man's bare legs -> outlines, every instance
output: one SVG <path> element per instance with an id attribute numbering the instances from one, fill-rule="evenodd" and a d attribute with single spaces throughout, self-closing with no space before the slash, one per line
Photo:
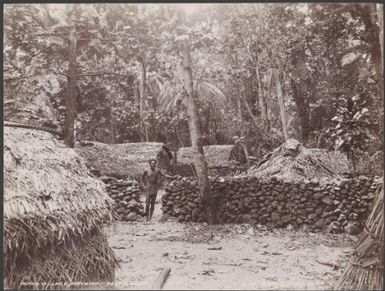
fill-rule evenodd
<path id="1" fill-rule="evenodd" d="M 153 194 L 151 195 L 147 194 L 146 197 L 145 216 L 146 214 L 147 223 L 152 218 L 155 206 L 155 203 L 157 194 Z"/>
<path id="2" fill-rule="evenodd" d="M 150 198 L 149 194 L 146 194 L 145 207 L 145 212 L 146 220 L 148 223 L 149 219 L 149 214 Z"/>
<path id="3" fill-rule="evenodd" d="M 150 200 L 150 221 L 152 218 L 153 214 L 155 206 L 155 205 L 157 194 L 153 194 L 155 195 L 151 195 Z"/>

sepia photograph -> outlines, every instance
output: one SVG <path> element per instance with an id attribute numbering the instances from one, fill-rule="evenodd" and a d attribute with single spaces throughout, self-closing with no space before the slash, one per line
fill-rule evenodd
<path id="1" fill-rule="evenodd" d="M 383 3 L 82 3 L 6 3 L 3 9 L 3 287 L 9 290 L 382 290 L 384 278 L 384 76 L 384 19 Z"/>

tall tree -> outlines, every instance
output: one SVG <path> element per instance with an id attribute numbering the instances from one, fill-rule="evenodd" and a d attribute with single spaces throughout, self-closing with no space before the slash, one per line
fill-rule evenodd
<path id="1" fill-rule="evenodd" d="M 187 99 L 187 110 L 191 141 L 194 160 L 194 165 L 196 170 L 202 203 L 205 211 L 208 223 L 212 224 L 216 222 L 215 209 L 212 198 L 210 185 L 210 181 L 208 178 L 208 169 L 204 154 L 201 131 L 198 112 L 197 109 L 197 98 L 194 91 L 192 71 L 192 64 L 189 46 L 186 41 L 184 44 L 182 53 L 183 57 L 182 65 L 183 69 L 185 96 Z"/>
<path id="2" fill-rule="evenodd" d="M 281 122 L 285 140 L 289 139 L 288 138 L 287 122 L 286 113 L 285 102 L 282 89 L 282 83 L 281 78 L 282 74 L 277 70 L 279 69 L 275 69 L 274 72 L 274 77 L 276 86 L 277 94 L 280 110 Z"/>

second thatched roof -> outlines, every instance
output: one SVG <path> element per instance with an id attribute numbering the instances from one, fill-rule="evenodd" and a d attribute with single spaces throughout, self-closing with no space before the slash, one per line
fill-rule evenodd
<path id="1" fill-rule="evenodd" d="M 345 154 L 338 152 L 332 152 L 322 149 L 309 149 L 305 147 L 298 141 L 294 139 L 289 139 L 276 149 L 257 165 L 251 167 L 248 171 L 249 175 L 260 177 L 268 177 L 273 176 L 284 179 L 293 180 L 320 178 L 325 178 L 329 179 L 334 178 L 339 178 L 346 174 L 351 172 L 350 162 L 349 162 Z"/>
<path id="2" fill-rule="evenodd" d="M 206 161 L 209 168 L 220 167 L 229 167 L 228 160 L 230 156 L 230 152 L 234 145 L 210 145 L 208 146 L 204 146 L 204 152 Z M 193 155 L 191 147 L 181 147 L 178 152 L 177 162 L 181 164 L 193 164 Z"/>

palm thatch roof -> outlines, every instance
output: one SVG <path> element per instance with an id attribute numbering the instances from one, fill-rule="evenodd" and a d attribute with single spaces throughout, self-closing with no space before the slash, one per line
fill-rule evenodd
<path id="1" fill-rule="evenodd" d="M 288 139 L 286 142 L 269 154 L 258 164 L 251 167 L 248 171 L 249 175 L 260 177 L 265 177 L 276 176 L 274 177 L 290 180 L 297 180 L 319 178 L 337 178 L 341 177 L 345 174 L 351 172 L 350 164 L 345 155 L 339 152 L 331 152 L 321 149 L 309 149 L 305 147 L 298 141 L 294 139 Z"/>
<path id="2" fill-rule="evenodd" d="M 228 161 L 229 155 L 230 157 L 230 152 L 234 145 L 210 145 L 208 146 L 204 146 L 205 159 L 209 168 L 220 167 L 229 167 Z M 191 147 L 183 147 L 179 149 L 177 159 L 178 163 L 183 164 L 193 164 L 193 153 Z"/>
<path id="3" fill-rule="evenodd" d="M 384 192 L 383 185 L 380 185 L 378 189 L 375 201 L 371 213 L 367 219 L 363 233 L 361 234 L 354 252 L 351 257 L 338 284 L 337 290 L 383 290 L 384 255 Z"/>
<path id="4" fill-rule="evenodd" d="M 156 157 L 163 144 L 155 142 L 128 143 L 120 144 L 108 144 L 93 142 L 88 146 L 74 148 L 79 155 L 85 159 L 87 165 L 93 172 L 99 176 L 110 176 L 124 179 L 129 178 L 138 178 L 148 166 L 148 160 Z"/>
<path id="5" fill-rule="evenodd" d="M 85 280 L 89 278 L 111 280 L 113 277 L 116 260 L 112 252 L 109 248 L 101 232 L 101 224 L 111 218 L 112 199 L 108 197 L 103 183 L 92 177 L 81 157 L 73 150 L 60 143 L 48 132 L 18 128 L 4 127 L 4 238 L 3 245 L 5 286 L 18 289 L 23 282 L 43 282 L 47 283 Z M 84 253 L 81 249 L 87 249 L 89 253 Z"/>

